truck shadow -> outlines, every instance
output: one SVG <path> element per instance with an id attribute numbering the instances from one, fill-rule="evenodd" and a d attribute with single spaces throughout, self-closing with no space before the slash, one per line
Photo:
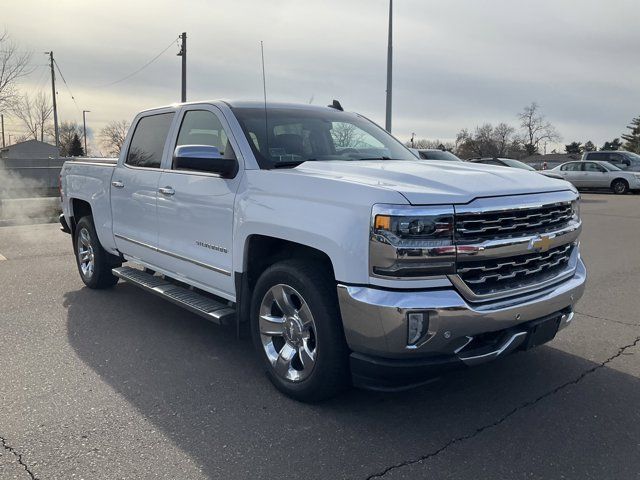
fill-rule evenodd
<path id="1" fill-rule="evenodd" d="M 508 360 L 452 374 L 423 388 L 397 394 L 382 394 L 354 390 L 334 400 L 317 405 L 300 404 L 278 393 L 263 375 L 249 340 L 236 340 L 234 328 L 221 328 L 132 286 L 120 284 L 108 293 L 86 289 L 66 293 L 68 340 L 80 359 L 200 465 L 205 474 L 213 478 L 279 478 L 286 473 L 308 478 L 363 478 L 392 464 L 424 455 L 513 413 L 520 406 L 575 379 L 597 364 L 550 347 L 514 355 Z M 622 424 L 629 435 L 639 438 L 640 422 L 630 422 L 628 416 L 640 400 L 640 384 L 635 377 L 604 367 L 589 377 L 598 392 L 607 391 L 606 402 L 600 402 L 598 393 L 587 399 L 566 394 L 559 397 L 560 404 L 523 409 L 509 428 L 532 441 L 517 448 L 534 450 L 537 458 L 548 456 L 562 468 L 579 462 L 586 468 L 613 461 L 628 462 L 632 452 L 616 441 L 593 441 L 591 447 L 563 452 L 566 437 L 549 435 L 549 431 L 567 430 L 566 435 L 598 438 Z M 507 445 L 494 444 L 475 454 L 498 458 Z"/>

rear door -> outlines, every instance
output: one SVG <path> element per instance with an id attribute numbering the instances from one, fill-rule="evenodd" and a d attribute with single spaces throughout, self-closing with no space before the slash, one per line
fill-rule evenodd
<path id="1" fill-rule="evenodd" d="M 578 188 L 583 186 L 582 164 L 585 162 L 571 162 L 565 164 L 561 166 L 559 172 L 563 178 L 571 183 Z"/>
<path id="2" fill-rule="evenodd" d="M 113 232 L 118 250 L 124 254 L 154 265 L 157 258 L 158 229 L 157 220 L 157 192 L 161 171 L 160 167 L 168 145 L 168 138 L 175 112 L 168 111 L 140 117 L 132 127 L 134 132 L 124 154 L 115 170 L 112 178 L 111 197 Z"/>
<path id="3" fill-rule="evenodd" d="M 234 200 L 243 171 L 241 159 L 235 156 L 239 148 L 221 111 L 213 105 L 204 104 L 187 106 L 180 112 L 179 128 L 171 145 L 171 152 L 181 145 L 215 145 L 225 158 L 237 158 L 240 163 L 239 173 L 232 179 L 222 178 L 216 174 L 201 171 L 176 169 L 173 161 L 169 161 L 160 178 L 159 186 L 162 191 L 158 196 L 159 266 L 198 287 L 229 299 L 234 299 L 232 253 Z"/>

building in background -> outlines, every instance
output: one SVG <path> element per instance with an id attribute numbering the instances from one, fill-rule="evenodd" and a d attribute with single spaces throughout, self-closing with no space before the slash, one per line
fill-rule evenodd
<path id="1" fill-rule="evenodd" d="M 0 149 L 0 158 L 15 159 L 36 159 L 59 158 L 59 151 L 57 146 L 36 140 L 28 140 L 23 142 L 17 143 Z"/>

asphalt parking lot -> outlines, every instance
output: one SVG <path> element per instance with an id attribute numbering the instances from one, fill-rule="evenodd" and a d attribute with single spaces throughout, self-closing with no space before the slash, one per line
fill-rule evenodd
<path id="1" fill-rule="evenodd" d="M 302 405 L 279 394 L 260 371 L 249 340 L 236 340 L 234 329 L 219 327 L 122 282 L 111 291 L 93 291 L 83 287 L 75 267 L 70 239 L 52 224 L 0 228 L 0 479 L 239 479 L 252 478 L 359 479 L 468 478 L 533 479 L 640 478 L 640 196 L 584 194 L 582 250 L 591 278 L 572 325 L 546 346 L 451 375 L 420 389 L 394 394 L 354 391 L 320 405 Z"/>

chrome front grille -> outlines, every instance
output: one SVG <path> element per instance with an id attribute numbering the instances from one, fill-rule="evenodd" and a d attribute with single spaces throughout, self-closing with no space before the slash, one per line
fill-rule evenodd
<path id="1" fill-rule="evenodd" d="M 562 202 L 554 204 L 528 208 L 503 210 L 499 211 L 465 212 L 456 214 L 456 242 L 470 242 L 503 238 L 511 238 L 531 234 L 539 234 L 562 228 L 570 223 L 573 217 L 573 211 L 571 202 Z"/>
<path id="2" fill-rule="evenodd" d="M 562 274 L 567 268 L 572 252 L 575 247 L 572 242 L 549 250 L 543 253 L 533 253 L 514 256 L 505 258 L 489 259 L 462 263 L 458 265 L 458 275 L 472 292 L 477 296 L 502 293 L 511 290 L 518 290 L 544 283 Z"/>

